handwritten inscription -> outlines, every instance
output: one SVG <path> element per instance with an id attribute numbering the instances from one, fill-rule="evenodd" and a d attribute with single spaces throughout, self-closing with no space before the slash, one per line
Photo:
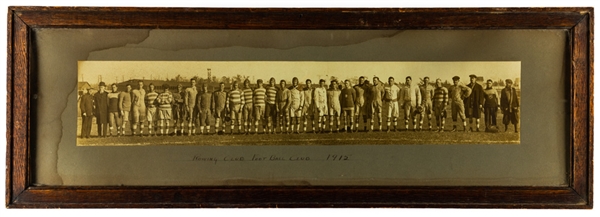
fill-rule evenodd
<path id="1" fill-rule="evenodd" d="M 192 161 L 199 162 L 209 162 L 215 164 L 218 162 L 297 162 L 320 161 L 347 161 L 351 160 L 352 155 L 342 154 L 330 154 L 314 156 L 304 155 L 273 155 L 251 154 L 253 155 L 241 156 L 224 156 L 220 157 L 214 156 L 209 156 L 195 155 L 192 157 Z"/>

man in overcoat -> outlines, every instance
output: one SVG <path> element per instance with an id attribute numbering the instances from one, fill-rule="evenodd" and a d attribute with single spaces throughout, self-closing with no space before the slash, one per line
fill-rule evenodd
<path id="1" fill-rule="evenodd" d="M 472 91 L 470 95 L 464 99 L 465 114 L 467 119 L 469 119 L 469 127 L 470 131 L 473 131 L 472 123 L 474 118 L 476 121 L 476 131 L 480 131 L 479 126 L 480 128 L 480 121 L 481 113 L 483 110 L 483 105 L 485 97 L 485 94 L 482 86 L 476 82 L 477 76 L 471 73 L 470 78 L 470 83 L 467 85 Z"/>
<path id="2" fill-rule="evenodd" d="M 106 86 L 104 82 L 100 82 L 99 86 L 99 90 L 94 96 L 94 114 L 96 118 L 96 121 L 98 129 L 98 137 L 107 137 L 109 119 L 108 114 L 108 94 L 106 91 Z"/>
<path id="3" fill-rule="evenodd" d="M 506 82 L 506 86 L 501 92 L 501 107 L 503 115 L 503 123 L 505 126 L 505 132 L 508 130 L 508 126 L 511 122 L 514 126 L 514 133 L 518 132 L 518 128 L 517 126 L 519 119 L 519 113 L 520 101 L 518 97 L 516 89 L 512 87 L 513 83 L 511 79 L 506 79 L 505 84 Z"/>
<path id="4" fill-rule="evenodd" d="M 80 109 L 82 113 L 82 119 L 81 138 L 89 138 L 90 136 L 92 121 L 94 113 L 93 110 L 93 98 L 91 94 L 89 93 L 89 89 L 86 88 L 83 90 L 83 94 L 80 99 Z"/>

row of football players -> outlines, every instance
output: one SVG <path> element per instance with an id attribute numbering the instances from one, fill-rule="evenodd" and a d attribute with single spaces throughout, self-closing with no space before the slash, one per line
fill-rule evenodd
<path id="1" fill-rule="evenodd" d="M 195 79 L 190 79 L 190 87 L 184 88 L 179 84 L 176 91 L 171 92 L 169 85 L 163 85 L 164 93 L 157 93 L 153 84 L 149 85 L 148 94 L 144 88 L 144 84 L 141 80 L 135 90 L 129 84 L 126 91 L 118 92 L 116 84 L 111 85 L 112 93 L 105 92 L 105 84 L 101 81 L 99 92 L 92 96 L 86 94 L 80 99 L 83 119 L 82 137 L 89 137 L 92 115 L 97 118 L 99 136 L 112 135 L 115 128 L 117 135 L 124 135 L 127 122 L 131 121 L 132 135 L 136 134 L 139 124 L 139 136 L 143 133 L 144 123 L 148 123 L 148 135 L 186 135 L 211 133 L 211 126 L 215 127 L 213 133 L 224 132 L 228 123 L 232 134 L 237 126 L 238 133 L 258 133 L 261 126 L 264 133 L 293 133 L 307 132 L 309 122 L 314 133 L 328 131 L 358 132 L 361 116 L 363 121 L 363 130 L 367 132 L 374 130 L 376 118 L 379 130 L 383 131 L 382 112 L 387 111 L 386 131 L 397 130 L 399 111 L 404 110 L 404 129 L 408 130 L 412 121 L 412 130 L 423 130 L 424 120 L 427 120 L 428 130 L 432 130 L 432 115 L 436 120 L 436 131 L 444 131 L 447 107 L 450 106 L 454 123 L 452 131 L 457 131 L 458 118 L 462 120 L 463 130 L 467 132 L 467 119 L 472 123 L 475 119 L 475 130 L 470 126 L 471 131 L 480 131 L 481 113 L 485 116 L 485 130 L 496 128 L 496 114 L 499 109 L 502 113 L 506 131 L 511 122 L 517 133 L 519 103 L 517 92 L 510 79 L 506 79 L 506 87 L 501 90 L 500 98 L 491 80 L 487 80 L 485 89 L 475 81 L 478 76 L 470 75 L 470 83 L 466 85 L 462 84 L 458 76 L 453 77 L 453 84 L 448 89 L 442 85 L 441 79 L 437 79 L 434 86 L 429 84 L 429 78 L 425 77 L 421 85 L 413 84 L 411 76 L 406 77 L 404 84 L 396 84 L 394 78 L 390 77 L 386 85 L 374 76 L 372 85 L 365 77 L 360 77 L 357 84 L 353 86 L 347 79 L 340 86 L 335 79 L 327 85 L 325 80 L 320 80 L 317 87 L 313 87 L 311 79 L 307 79 L 304 85 L 300 84 L 298 78 L 293 78 L 290 88 L 283 79 L 278 86 L 272 77 L 266 87 L 260 78 L 254 88 L 247 79 L 241 88 L 235 81 L 230 90 L 226 91 L 224 83 L 220 83 L 218 90 L 211 92 L 206 84 L 202 84 L 199 91 Z M 169 122 L 174 122 L 174 130 L 170 132 Z"/>

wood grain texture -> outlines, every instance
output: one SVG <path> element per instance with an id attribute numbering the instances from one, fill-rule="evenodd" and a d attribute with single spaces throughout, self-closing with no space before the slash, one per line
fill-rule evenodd
<path id="1" fill-rule="evenodd" d="M 443 9 L 264 9 L 176 8 L 122 8 L 78 7 L 10 7 L 8 16 L 7 121 L 7 162 L 6 206 L 13 208 L 86 207 L 462 207 L 505 208 L 592 208 L 593 98 L 593 40 L 593 8 L 487 8 Z M 569 144 L 570 156 L 569 187 L 482 187 L 464 186 L 460 187 L 370 186 L 343 186 L 331 187 L 315 186 L 273 187 L 257 186 L 223 187 L 190 186 L 184 187 L 69 187 L 59 186 L 35 187 L 30 184 L 30 122 L 29 118 L 31 81 L 29 53 L 32 45 L 30 38 L 32 28 L 138 28 L 151 29 L 160 28 L 183 29 L 564 29 L 569 31 L 570 46 L 569 65 L 569 89 L 571 94 L 569 124 L 572 137 Z"/>
<path id="2" fill-rule="evenodd" d="M 11 160 L 7 164 L 7 184 L 11 188 L 6 190 L 8 199 L 7 204 L 10 200 L 14 200 L 28 187 L 29 160 L 28 162 L 29 137 L 29 98 L 28 94 L 29 90 L 29 30 L 26 24 L 16 16 L 12 16 L 12 21 L 11 40 L 9 44 L 11 52 L 11 60 L 7 83 L 10 85 L 8 90 L 8 100 L 11 104 L 7 109 L 8 115 L 7 120 L 11 120 L 7 124 L 7 158 Z"/>
<path id="3" fill-rule="evenodd" d="M 573 53 L 572 60 L 573 84 L 572 82 L 573 100 L 573 142 L 572 146 L 573 150 L 573 162 L 572 166 L 573 174 L 573 181 L 572 185 L 574 190 L 583 197 L 587 197 L 591 202 L 592 198 L 592 194 L 587 187 L 591 188 L 593 179 L 591 180 L 593 156 L 592 157 L 593 148 L 593 115 L 592 111 L 593 107 L 593 86 L 590 81 L 594 78 L 591 72 L 593 66 L 591 45 L 592 43 L 591 14 L 580 21 L 573 29 Z"/>

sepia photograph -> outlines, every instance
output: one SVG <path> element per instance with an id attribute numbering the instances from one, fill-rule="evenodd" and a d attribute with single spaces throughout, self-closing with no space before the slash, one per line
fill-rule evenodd
<path id="1" fill-rule="evenodd" d="M 192 145 L 307 145 L 432 144 L 520 144 L 520 86 L 521 61 L 459 61 L 431 62 L 422 61 L 406 62 L 384 61 L 78 61 L 78 146 Z"/>
<path id="2" fill-rule="evenodd" d="M 592 158 L 592 85 L 593 8 L 198 8 L 28 7 L 9 7 L 9 94 L 7 169 L 7 206 L 17 208 L 142 207 L 146 208 L 359 207 L 520 208 L 590 208 L 592 204 L 591 176 Z"/>

